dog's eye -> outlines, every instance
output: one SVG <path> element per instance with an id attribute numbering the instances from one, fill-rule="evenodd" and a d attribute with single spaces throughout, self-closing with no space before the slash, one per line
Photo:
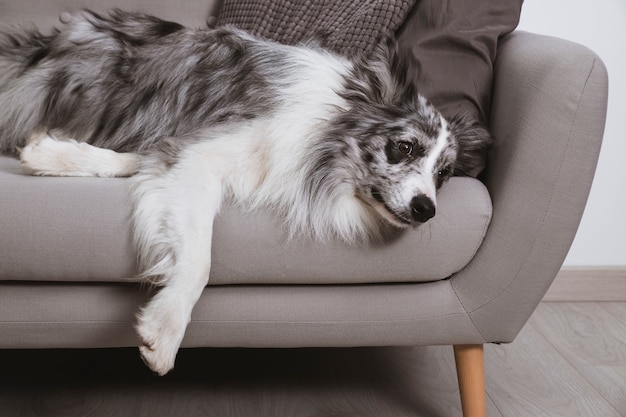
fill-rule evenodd
<path id="1" fill-rule="evenodd" d="M 445 168 L 438 171 L 437 170 L 435 181 L 436 179 L 436 188 L 439 189 L 448 178 L 451 174 L 451 169 L 449 168 Z"/>
<path id="2" fill-rule="evenodd" d="M 413 146 L 411 143 L 407 142 L 399 142 L 398 145 L 398 149 L 401 153 L 406 155 L 409 156 L 412 154 L 413 150 Z"/>

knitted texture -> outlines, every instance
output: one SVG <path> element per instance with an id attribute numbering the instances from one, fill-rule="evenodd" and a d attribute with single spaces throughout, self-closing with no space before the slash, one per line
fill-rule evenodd
<path id="1" fill-rule="evenodd" d="M 245 30 L 257 36 L 288 44 L 295 44 L 314 37 L 323 39 L 323 46 L 345 55 L 350 55 L 367 52 L 382 38 L 393 35 L 405 19 L 416 0 L 337 0 L 333 1 L 323 0 L 224 0 L 217 24 L 230 24 Z"/>

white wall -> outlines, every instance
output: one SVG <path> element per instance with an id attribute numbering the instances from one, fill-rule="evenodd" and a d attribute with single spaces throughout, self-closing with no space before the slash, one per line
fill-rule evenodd
<path id="1" fill-rule="evenodd" d="M 525 0 L 518 29 L 555 36 L 577 42 L 591 48 L 601 57 L 608 69 L 609 77 L 609 99 L 607 121 L 602 150 L 589 201 L 574 243 L 565 262 L 565 266 L 626 266 L 626 0 Z"/>

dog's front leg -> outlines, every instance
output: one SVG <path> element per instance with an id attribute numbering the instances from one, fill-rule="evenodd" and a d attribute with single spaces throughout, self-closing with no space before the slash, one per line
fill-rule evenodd
<path id="1" fill-rule="evenodd" d="M 136 238 L 140 254 L 150 264 L 146 274 L 159 276 L 159 285 L 163 286 L 139 313 L 136 329 L 140 338 L 140 354 L 145 363 L 157 374 L 164 375 L 173 368 L 176 355 L 191 317 L 192 310 L 208 281 L 209 277 L 213 220 L 219 209 L 222 198 L 222 185 L 218 174 L 210 166 L 202 155 L 189 154 L 162 175 L 140 174 L 134 189 L 135 204 L 134 221 Z"/>

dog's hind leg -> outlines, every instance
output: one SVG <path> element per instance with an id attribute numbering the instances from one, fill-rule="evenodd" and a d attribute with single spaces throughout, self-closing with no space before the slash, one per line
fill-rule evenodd
<path id="1" fill-rule="evenodd" d="M 220 175 L 204 153 L 186 152 L 184 156 L 171 167 L 157 163 L 152 167 L 148 158 L 137 176 L 133 178 L 132 194 L 135 206 L 133 219 L 135 239 L 145 277 L 149 279 L 153 277 L 157 284 L 162 286 L 150 301 L 139 311 L 136 329 L 140 339 L 140 354 L 145 363 L 157 374 L 164 375 L 173 368 L 176 355 L 191 317 L 192 310 L 208 281 L 211 262 L 211 247 L 213 220 L 222 202 L 222 184 Z"/>
<path id="2" fill-rule="evenodd" d="M 79 176 L 102 177 L 125 177 L 134 175 L 139 168 L 140 156 L 134 153 L 120 153 L 107 149 L 100 148 L 73 140 L 60 140 L 47 134 L 40 134 L 32 137 L 26 147 L 21 150 L 20 155 L 21 164 L 24 171 L 32 175 L 47 176 Z"/>

